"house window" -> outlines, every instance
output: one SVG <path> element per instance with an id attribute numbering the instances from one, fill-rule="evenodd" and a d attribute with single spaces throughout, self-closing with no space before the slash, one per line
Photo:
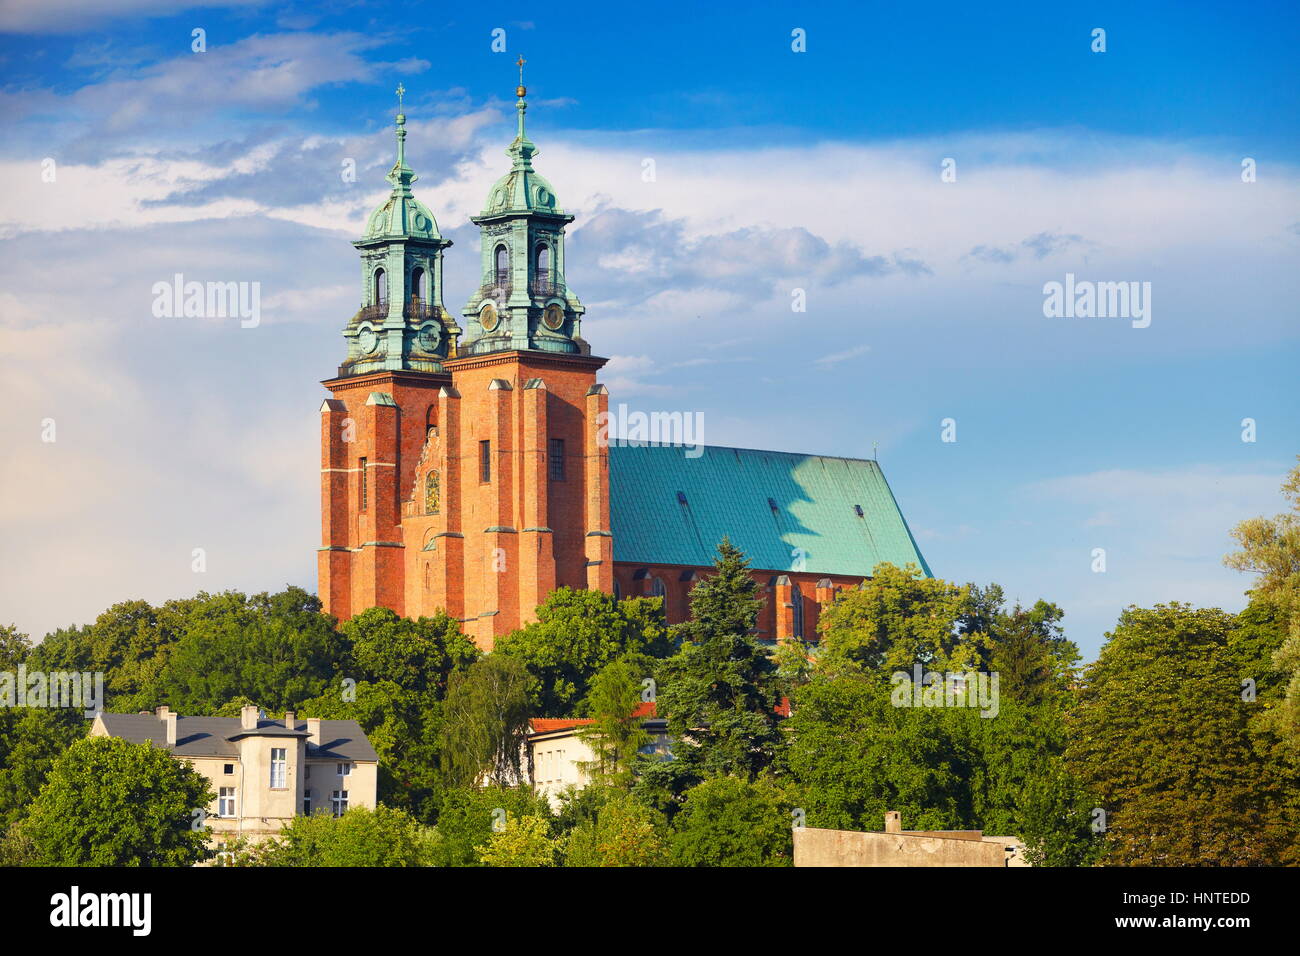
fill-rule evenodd
<path id="1" fill-rule="evenodd" d="M 228 775 L 232 775 L 234 772 L 234 764 L 224 764 L 223 768 L 224 774 Z"/>
<path id="2" fill-rule="evenodd" d="M 349 763 L 341 762 L 337 764 L 337 775 L 341 777 L 346 777 L 350 775 L 353 766 Z"/>
<path id="3" fill-rule="evenodd" d="M 368 459 L 363 457 L 359 459 L 360 503 L 360 510 L 365 511 L 368 506 Z"/>
<path id="4" fill-rule="evenodd" d="M 564 440 L 552 438 L 548 443 L 549 476 L 551 480 L 560 481 L 565 480 L 565 469 Z"/>
<path id="5" fill-rule="evenodd" d="M 375 271 L 374 278 L 374 297 L 377 304 L 382 305 L 386 304 L 387 300 L 387 287 L 386 274 L 384 269 L 380 268 Z"/>
<path id="6" fill-rule="evenodd" d="M 286 748 L 271 748 L 270 787 L 274 789 L 286 789 L 287 771 Z"/>
<path id="7" fill-rule="evenodd" d="M 219 793 L 218 816 L 224 818 L 233 818 L 236 814 L 236 788 L 232 787 L 221 787 Z"/>
<path id="8" fill-rule="evenodd" d="M 306 816 L 311 816 L 311 791 L 306 789 L 305 788 L 303 797 L 302 814 Z"/>
<path id="9" fill-rule="evenodd" d="M 336 790 L 332 792 L 331 801 L 333 816 L 338 817 L 342 816 L 348 807 L 348 790 Z"/>
<path id="10" fill-rule="evenodd" d="M 488 440 L 483 440 L 479 442 L 480 456 L 480 483 L 488 483 L 491 481 L 491 442 Z"/>
<path id="11" fill-rule="evenodd" d="M 791 599 L 793 607 L 792 621 L 792 633 L 794 637 L 802 639 L 804 628 L 804 612 L 803 601 L 798 584 L 793 584 L 791 590 Z"/>

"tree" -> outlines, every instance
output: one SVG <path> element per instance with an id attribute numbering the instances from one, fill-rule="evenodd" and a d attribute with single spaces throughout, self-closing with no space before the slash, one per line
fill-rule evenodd
<path id="1" fill-rule="evenodd" d="M 1300 861 L 1296 796 L 1300 782 L 1295 760 L 1282 758 L 1274 735 L 1255 726 L 1260 704 L 1243 692 L 1240 653 L 1233 637 L 1237 624 L 1233 616 L 1217 609 L 1196 609 L 1178 603 L 1125 610 L 1095 663 L 1087 669 L 1076 707 L 1071 711 L 1067 766 L 1097 795 L 1108 819 L 1106 862 L 1122 865 L 1267 865 Z"/>
<path id="2" fill-rule="evenodd" d="M 139 702 L 142 707 L 165 703 L 182 713 L 206 715 L 240 694 L 255 700 L 272 712 L 294 709 L 304 700 L 324 694 L 345 661 L 348 647 L 328 616 L 322 614 L 320 600 L 299 588 L 292 587 L 273 595 L 261 593 L 248 598 L 232 591 L 193 607 L 183 622 L 184 635 L 172 646 L 155 684 Z"/>
<path id="3" fill-rule="evenodd" d="M 987 649 L 985 634 L 979 631 L 960 631 L 958 625 L 965 615 L 969 627 L 979 609 L 972 602 L 972 586 L 959 586 L 937 578 L 928 578 L 913 564 L 900 569 L 886 562 L 875 567 L 872 576 L 856 590 L 843 592 L 822 614 L 818 624 L 822 649 L 819 665 L 827 672 L 861 672 L 867 669 L 910 671 L 918 663 L 932 670 L 978 670 Z"/>
<path id="4" fill-rule="evenodd" d="M 17 823 L 28 811 L 57 760 L 73 742 L 85 734 L 86 722 L 79 711 L 66 708 L 0 708 L 0 831 Z"/>
<path id="5" fill-rule="evenodd" d="M 12 625 L 2 625 L 0 629 L 0 671 L 16 672 L 19 666 L 25 662 L 32 648 L 32 644 L 28 635 L 20 632 Z"/>
<path id="6" fill-rule="evenodd" d="M 612 791 L 607 797 L 594 816 L 580 823 L 570 831 L 565 842 L 565 865 L 569 867 L 649 867 L 665 865 L 667 861 L 667 846 L 660 831 L 666 826 L 661 816 L 622 791 Z"/>
<path id="7" fill-rule="evenodd" d="M 433 823 L 444 784 L 439 768 L 444 705 L 433 691 L 420 692 L 407 690 L 390 680 L 360 681 L 346 698 L 337 689 L 302 703 L 297 711 L 301 717 L 356 720 L 366 734 L 378 756 L 378 798 L 386 805 L 409 812 L 420 822 Z"/>
<path id="8" fill-rule="evenodd" d="M 24 825 L 41 865 L 66 866 L 187 866 L 206 858 L 206 828 L 193 828 L 196 810 L 205 810 L 214 798 L 206 779 L 185 762 L 149 745 L 136 745 L 114 737 L 90 737 L 73 743 L 55 764 Z"/>
<path id="9" fill-rule="evenodd" d="M 734 774 L 750 780 L 779 762 L 782 747 L 777 711 L 781 696 L 776 664 L 752 637 L 760 603 L 755 597 L 756 587 L 743 554 L 725 538 L 719 546 L 713 574 L 695 586 L 690 595 L 692 618 L 673 628 L 681 643 L 678 653 L 661 664 L 657 705 L 659 714 L 667 719 L 669 732 L 676 742 L 673 761 L 660 761 L 658 771 L 675 775 L 678 786 L 713 775 Z"/>
<path id="10" fill-rule="evenodd" d="M 1029 704 L 1043 703 L 1050 695 L 1061 699 L 1075 674 L 1075 668 L 1080 656 L 1076 645 L 1065 638 L 1059 623 L 1064 614 L 1056 605 L 1040 600 L 1032 608 L 1024 609 L 1018 605 L 1008 613 L 1000 609 L 990 622 L 988 633 L 992 644 L 988 668 L 999 675 L 1001 692 Z"/>
<path id="11" fill-rule="evenodd" d="M 640 673 L 627 661 L 614 661 L 604 667 L 593 679 L 589 696 L 589 709 L 594 721 L 576 731 L 579 737 L 591 747 L 596 759 L 585 769 L 598 781 L 625 788 L 631 786 L 633 769 L 640 749 L 652 739 L 642 728 Z"/>
<path id="12" fill-rule="evenodd" d="M 436 865 L 448 867 L 472 867 L 482 865 L 477 848 L 486 844 L 499 821 L 505 821 L 507 812 L 518 818 L 541 816 L 549 819 L 550 809 L 546 800 L 527 787 L 488 786 L 483 788 L 461 787 L 445 791 L 437 822 Z"/>
<path id="13" fill-rule="evenodd" d="M 374 808 L 352 807 L 336 818 L 323 813 L 296 817 L 282 829 L 278 837 L 252 850 L 247 861 L 250 865 L 310 867 L 408 867 L 432 865 L 435 855 L 432 835 L 406 812 L 381 805 Z"/>
<path id="14" fill-rule="evenodd" d="M 549 835 L 550 822 L 547 818 L 539 814 L 520 816 L 507 812 L 502 827 L 492 832 L 486 843 L 476 848 L 481 865 L 492 867 L 550 867 L 555 865 L 559 849 L 558 842 Z"/>
<path id="15" fill-rule="evenodd" d="M 522 779 L 520 763 L 528 732 L 528 672 L 518 660 L 492 653 L 465 670 L 452 676 L 444 712 L 445 716 L 441 737 L 442 770 L 453 786 L 471 786 L 480 783 L 485 777 L 502 784 L 512 784 Z"/>
<path id="16" fill-rule="evenodd" d="M 585 711 L 583 704 L 591 681 L 599 670 L 617 658 L 630 662 L 643 678 L 651 672 L 653 661 L 672 652 L 660 598 L 631 598 L 621 601 L 600 591 L 562 587 L 552 592 L 537 610 L 538 620 L 499 639 L 494 652 L 523 662 L 531 676 L 530 701 L 534 714 L 549 716 L 571 716 Z"/>
<path id="17" fill-rule="evenodd" d="M 792 807 L 774 783 L 766 778 L 753 782 L 734 777 L 724 776 L 708 780 L 686 792 L 684 807 L 677 815 L 671 840 L 671 863 L 677 866 L 751 867 L 756 866 L 791 866 L 793 861 Z"/>
<path id="18" fill-rule="evenodd" d="M 1287 675 L 1287 689 L 1284 704 L 1274 712 L 1273 723 L 1292 745 L 1300 749 L 1300 463 L 1288 475 L 1282 486 L 1283 497 L 1291 501 L 1291 511 L 1271 518 L 1257 517 L 1240 522 L 1232 532 L 1242 549 L 1224 557 L 1225 564 L 1238 570 L 1259 575 L 1256 586 L 1250 593 L 1258 599 L 1272 604 L 1286 625 L 1287 638 L 1274 654 L 1273 664 Z"/>
<path id="19" fill-rule="evenodd" d="M 959 828 L 969 825 L 973 813 L 969 784 L 974 758 L 966 744 L 952 738 L 942 709 L 893 707 L 888 684 L 880 674 L 834 677 L 820 676 L 798 691 L 786 728 L 789 736 L 789 770 L 799 785 L 799 800 L 810 826 L 841 829 L 880 830 L 885 811 L 899 810 L 913 828 Z"/>
<path id="20" fill-rule="evenodd" d="M 439 700 L 445 696 L 450 675 L 467 667 L 481 656 L 478 649 L 460 630 L 458 621 L 444 613 L 415 620 L 400 617 L 388 608 L 375 607 L 367 610 L 341 625 L 342 634 L 351 644 L 352 657 L 357 673 L 354 679 L 373 682 L 388 681 L 409 692 L 433 694 Z"/>

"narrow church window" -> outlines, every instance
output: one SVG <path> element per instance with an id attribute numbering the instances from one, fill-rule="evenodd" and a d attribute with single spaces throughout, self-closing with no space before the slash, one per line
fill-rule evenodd
<path id="1" fill-rule="evenodd" d="M 386 303 L 387 299 L 387 289 L 386 274 L 384 269 L 381 268 L 376 270 L 374 278 L 374 296 L 376 303 L 382 305 Z"/>
<path id="2" fill-rule="evenodd" d="M 508 252 L 505 245 L 498 245 L 495 251 L 495 278 L 497 286 L 503 286 L 508 282 L 509 276 Z"/>
<path id="3" fill-rule="evenodd" d="M 547 282 L 549 278 L 550 264 L 550 251 L 548 245 L 540 244 L 537 249 L 536 272 L 536 278 L 541 283 Z"/>
<path id="4" fill-rule="evenodd" d="M 613 595 L 616 600 L 622 600 L 622 590 L 620 582 L 616 579 L 613 582 Z"/>
<path id="5" fill-rule="evenodd" d="M 652 578 L 652 595 L 656 597 L 664 597 L 666 594 L 666 588 L 662 579 L 658 577 Z"/>
<path id="6" fill-rule="evenodd" d="M 359 461 L 359 495 L 360 505 L 359 510 L 366 511 L 368 504 L 368 480 L 367 467 L 368 459 L 363 457 Z"/>
<path id="7" fill-rule="evenodd" d="M 565 469 L 564 440 L 551 438 L 548 443 L 549 447 L 549 476 L 551 480 L 560 481 L 565 480 Z"/>
<path id="8" fill-rule="evenodd" d="M 437 514 L 439 506 L 439 475 L 437 470 L 431 470 L 426 474 L 425 493 L 425 509 L 427 515 Z"/>
<path id="9" fill-rule="evenodd" d="M 413 298 L 422 303 L 427 301 L 427 274 L 423 268 L 416 268 L 412 274 L 411 290 Z"/>
<path id="10" fill-rule="evenodd" d="M 491 444 L 489 440 L 483 440 L 479 442 L 480 448 L 480 482 L 487 483 L 491 481 Z"/>
<path id="11" fill-rule="evenodd" d="M 791 599 L 793 607 L 793 612 L 792 633 L 794 637 L 802 639 L 804 628 L 804 612 L 803 601 L 798 584 L 793 584 L 791 590 Z"/>

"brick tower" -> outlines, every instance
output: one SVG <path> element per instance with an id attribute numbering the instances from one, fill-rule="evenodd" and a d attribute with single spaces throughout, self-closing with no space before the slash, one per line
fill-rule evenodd
<path id="1" fill-rule="evenodd" d="M 595 376 L 606 360 L 593 356 L 579 334 L 583 307 L 564 279 L 564 230 L 573 217 L 560 208 L 553 188 L 531 166 L 537 149 L 525 134 L 526 93 L 521 75 L 517 96 L 517 134 L 507 151 L 513 168 L 494 185 L 480 216 L 482 281 L 464 309 L 466 335 L 442 306 L 442 251 L 451 243 L 440 236 L 431 213 L 410 194 L 413 175 L 404 160 L 405 115 L 397 116 L 398 158 L 388 178 L 394 190 L 372 217 L 361 241 L 363 306 L 344 331 L 349 353 L 337 376 L 323 383 L 334 395 L 322 406 L 322 546 L 319 559 L 319 592 L 328 612 L 344 619 L 378 604 L 413 618 L 445 608 L 483 648 L 534 617 L 535 609 L 556 586 L 613 590 L 607 447 L 596 439 L 609 398 Z"/>

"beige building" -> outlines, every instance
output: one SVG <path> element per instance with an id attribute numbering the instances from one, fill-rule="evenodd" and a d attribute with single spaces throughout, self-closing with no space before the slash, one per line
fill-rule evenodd
<path id="1" fill-rule="evenodd" d="M 596 760 L 592 749 L 579 735 L 579 731 L 592 723 L 592 719 L 572 718 L 535 718 L 530 721 L 530 731 L 527 742 L 531 782 L 538 793 L 545 795 L 553 807 L 558 808 L 560 793 L 569 786 L 582 790 L 590 781 L 592 777 L 585 767 Z M 656 716 L 653 702 L 642 705 L 635 714 L 643 718 L 641 727 L 650 737 L 650 741 L 641 752 L 668 755 L 670 751 L 666 721 Z"/>
<path id="2" fill-rule="evenodd" d="M 895 810 L 885 814 L 885 832 L 835 830 L 805 827 L 794 829 L 794 866 L 799 867 L 1012 867 L 1027 866 L 1022 842 L 1017 837 L 987 836 L 981 831 L 907 831 L 902 829 L 901 815 Z"/>
<path id="3" fill-rule="evenodd" d="M 356 720 L 299 719 L 290 711 L 282 720 L 263 717 L 256 707 L 244 706 L 240 718 L 184 717 L 161 705 L 154 713 L 97 715 L 90 731 L 91 736 L 110 736 L 164 748 L 207 777 L 216 800 L 208 807 L 199 809 L 216 845 L 240 837 L 257 841 L 276 834 L 297 815 L 325 812 L 338 816 L 350 806 L 375 807 L 377 787 L 377 755 Z"/>

